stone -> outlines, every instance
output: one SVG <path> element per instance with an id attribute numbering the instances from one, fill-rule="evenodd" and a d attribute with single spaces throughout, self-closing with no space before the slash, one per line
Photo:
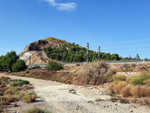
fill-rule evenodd
<path id="1" fill-rule="evenodd" d="M 68 93 L 76 94 L 76 90 L 72 89 L 68 91 L 70 92 Z"/>

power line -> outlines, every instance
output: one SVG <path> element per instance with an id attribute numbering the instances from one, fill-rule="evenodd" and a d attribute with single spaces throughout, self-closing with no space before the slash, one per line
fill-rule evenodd
<path id="1" fill-rule="evenodd" d="M 116 51 L 128 51 L 141 50 L 145 50 L 150 49 L 150 48 L 140 48 L 138 49 L 128 49 L 122 50 L 120 49 Z"/>
<path id="2" fill-rule="evenodd" d="M 146 41 L 150 41 L 150 39 L 142 39 L 140 40 L 136 40 L 124 41 L 112 42 L 100 43 L 94 43 L 89 45 L 93 45 L 100 44 L 102 45 L 111 44 L 124 43 L 128 43 L 137 42 Z"/>
<path id="3" fill-rule="evenodd" d="M 139 47 L 150 46 L 150 44 L 146 44 L 144 45 L 132 45 L 126 46 L 114 47 L 116 46 L 111 47 L 107 47 L 105 48 L 104 46 L 104 49 L 110 49 L 108 48 L 112 49 L 111 48 L 115 49 L 120 48 L 124 48 L 135 47 Z"/>

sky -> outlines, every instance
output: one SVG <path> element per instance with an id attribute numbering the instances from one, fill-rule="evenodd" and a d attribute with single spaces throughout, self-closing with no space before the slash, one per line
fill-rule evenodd
<path id="1" fill-rule="evenodd" d="M 39 39 L 43 39 L 50 36 L 65 40 L 72 43 L 74 42 L 80 45 L 85 47 L 88 42 L 90 45 L 90 49 L 96 51 L 97 51 L 98 46 L 101 46 L 101 52 L 117 53 L 123 57 L 128 57 L 130 56 L 135 57 L 137 53 L 142 58 L 150 58 L 150 0 L 0 0 L 0 55 L 3 55 L 12 50 L 16 51 L 18 54 L 23 51 L 26 45 Z"/>

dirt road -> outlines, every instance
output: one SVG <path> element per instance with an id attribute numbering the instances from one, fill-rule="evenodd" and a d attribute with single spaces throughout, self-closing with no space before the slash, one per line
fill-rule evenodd
<path id="1" fill-rule="evenodd" d="M 68 85 L 61 83 L 50 81 L 36 79 L 24 77 L 13 76 L 7 75 L 0 73 L 0 77 L 2 76 L 6 76 L 11 78 L 14 79 L 21 79 L 30 81 L 31 84 L 33 84 L 35 93 L 40 97 L 40 100 L 42 100 L 39 105 L 37 103 L 37 106 L 42 108 L 46 108 L 52 111 L 52 113 L 132 113 L 149 113 L 150 111 L 150 109 L 146 107 L 139 107 L 133 108 L 131 104 L 127 104 L 113 103 L 107 100 L 110 97 L 107 95 L 103 95 L 100 93 L 101 89 L 101 88 L 88 87 L 76 86 L 72 85 Z M 27 109 L 27 107 L 32 107 L 35 105 L 30 104 L 25 106 L 20 106 L 20 107 L 15 110 L 17 110 L 21 113 L 23 109 Z M 70 93 L 68 91 L 72 89 L 76 90 L 76 94 Z M 101 101 L 95 101 L 96 98 L 100 98 L 104 100 Z"/>

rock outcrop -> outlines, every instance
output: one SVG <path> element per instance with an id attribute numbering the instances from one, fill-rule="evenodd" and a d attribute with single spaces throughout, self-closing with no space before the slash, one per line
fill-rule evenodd
<path id="1" fill-rule="evenodd" d="M 25 47 L 24 51 L 42 51 L 44 47 L 50 46 L 53 47 L 58 47 L 61 45 L 57 44 L 43 40 L 38 40 L 30 44 Z"/>

